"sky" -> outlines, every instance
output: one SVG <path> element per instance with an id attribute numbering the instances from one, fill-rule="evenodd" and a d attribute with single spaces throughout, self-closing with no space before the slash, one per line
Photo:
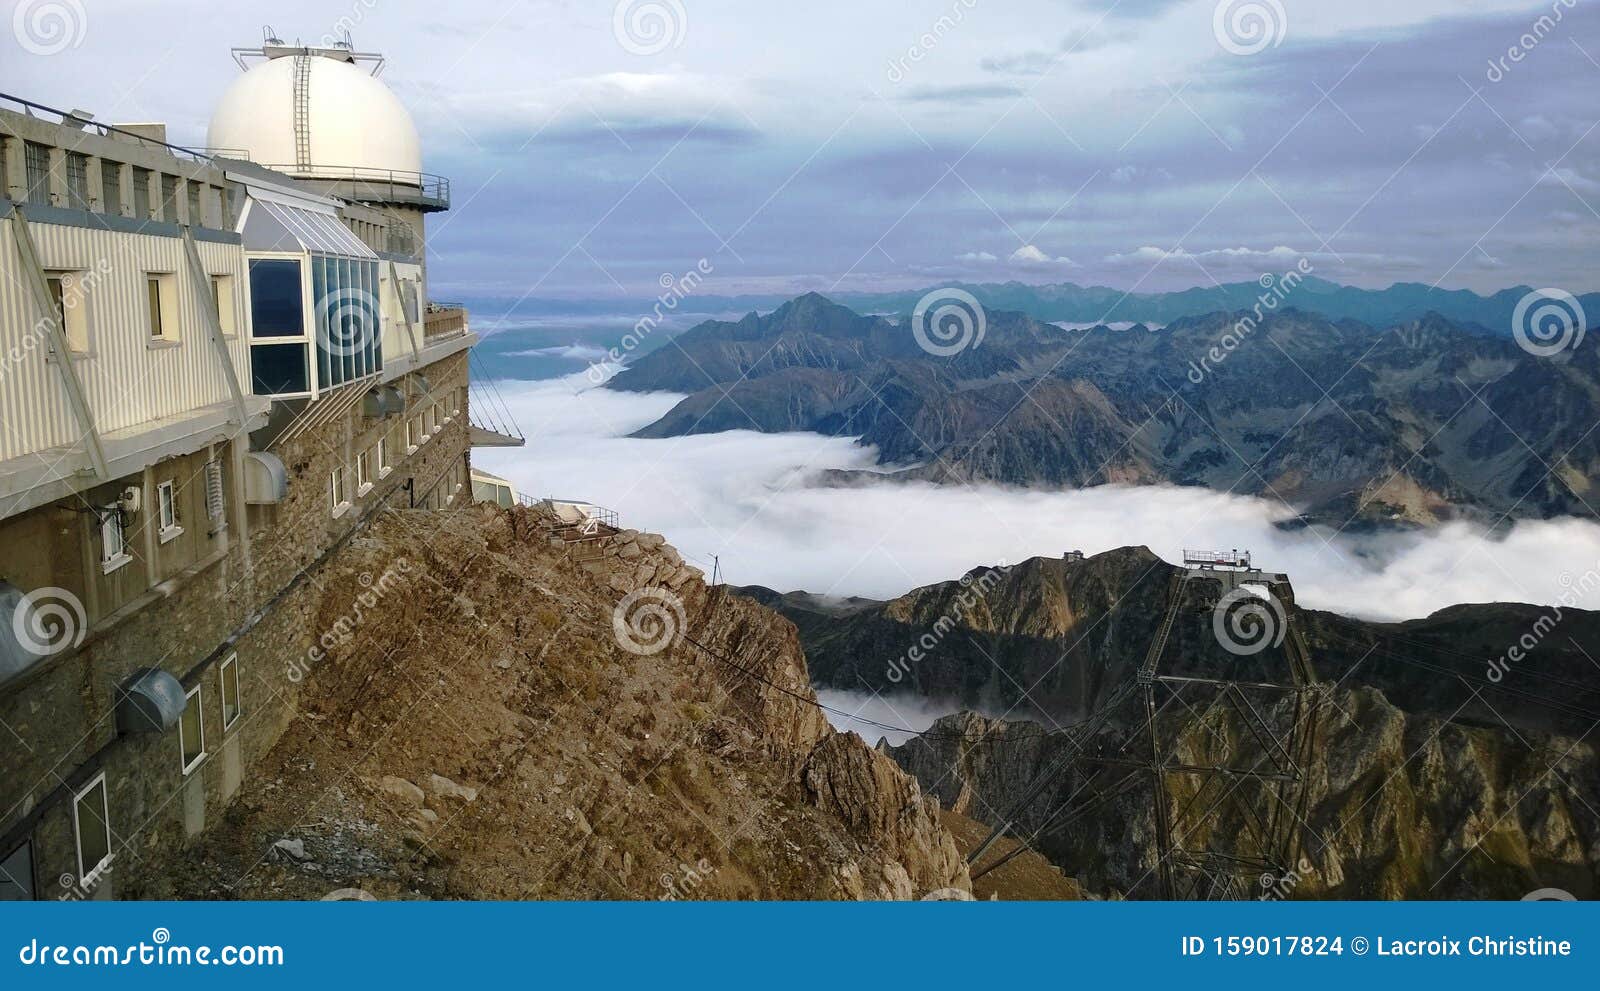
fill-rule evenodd
<path id="1" fill-rule="evenodd" d="M 1587 0 L 915 0 L 789 4 L 699 0 L 418 2 L 363 0 L 204 3 L 169 0 L 11 0 L 10 30 L 0 29 L 0 90 L 112 121 L 166 121 L 174 141 L 202 144 L 213 102 L 238 71 L 227 49 L 260 44 L 262 24 L 310 44 L 348 27 L 358 48 L 388 55 L 383 78 L 411 109 L 424 141 L 425 168 L 452 178 L 454 209 L 431 222 L 429 266 L 435 294 L 507 300 L 641 298 L 705 258 L 713 273 L 700 291 L 718 295 L 915 288 L 957 281 L 1073 282 L 1152 291 L 1251 279 L 1304 255 L 1323 278 L 1377 288 L 1400 280 L 1485 291 L 1521 284 L 1593 291 L 1592 247 L 1600 241 L 1600 3 Z"/>

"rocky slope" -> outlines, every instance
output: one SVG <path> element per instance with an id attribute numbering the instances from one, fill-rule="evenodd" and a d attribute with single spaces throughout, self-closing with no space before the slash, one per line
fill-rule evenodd
<path id="1" fill-rule="evenodd" d="M 1513 604 L 1463 605 L 1405 624 L 1372 624 L 1300 609 L 1290 600 L 1282 604 L 1307 642 L 1323 690 L 1320 727 L 1308 782 L 1307 857 L 1314 870 L 1295 883 L 1292 897 L 1517 897 L 1539 887 L 1560 887 L 1581 896 L 1600 894 L 1600 769 L 1590 735 L 1600 717 L 1600 614 L 1569 609 L 1550 627 L 1551 610 Z M 1074 742 L 1068 730 L 1133 679 L 1162 614 L 1173 569 L 1143 548 L 1126 548 L 1080 561 L 1034 559 L 1007 569 L 976 569 L 959 580 L 917 589 L 893 601 L 832 603 L 804 595 L 747 589 L 797 622 L 818 685 L 897 693 L 1008 715 L 996 721 L 968 713 L 947 717 L 922 736 L 888 751 L 951 810 L 990 825 L 1016 817 L 1023 832 L 1040 826 L 1045 816 L 1086 785 L 1088 765 L 1076 764 L 1031 804 L 1017 808 L 1030 783 Z M 1062 831 L 1048 831 L 1038 844 L 1057 866 L 1100 896 L 1154 897 L 1153 795 L 1146 781 Z M 1242 658 L 1222 648 L 1212 626 L 1215 586 L 1191 582 L 1163 663 L 1162 673 L 1287 683 L 1287 655 L 1279 647 Z M 1158 731 L 1169 748 L 1200 763 L 1225 740 L 1237 766 L 1255 766 L 1266 756 L 1237 714 L 1206 707 L 1192 694 L 1193 703 L 1163 709 Z M 1142 723 L 1126 706 L 1091 740 L 1090 751 L 1107 757 L 1125 751 Z M 1222 837 L 1248 837 L 1247 823 L 1226 807 L 1204 827 Z M 1496 680 L 1486 667 L 1516 643 L 1527 653 Z M 1260 696 L 1254 696 L 1268 718 L 1282 718 Z"/>
<path id="2" fill-rule="evenodd" d="M 629 531 L 575 544 L 551 533 L 554 521 L 532 510 L 480 506 L 453 513 L 391 512 L 317 577 L 325 593 L 318 621 L 338 632 L 325 660 L 284 659 L 299 711 L 222 820 L 203 835 L 183 863 L 124 879 L 129 896 L 195 898 L 429 897 L 434 898 L 913 898 L 944 889 L 968 890 L 968 874 L 935 804 L 886 756 L 830 729 L 814 705 L 805 660 L 793 626 L 754 602 L 708 587 L 659 537 Z M 374 604 L 372 575 L 398 575 Z"/>
<path id="3" fill-rule="evenodd" d="M 903 320 L 862 316 L 811 293 L 766 314 L 700 324 L 615 377 L 611 388 L 689 392 L 679 405 L 639 435 L 657 437 L 738 429 L 803 430 L 858 437 L 888 465 L 913 465 L 902 477 L 950 481 L 989 481 L 1052 487 L 1167 482 L 1268 496 L 1310 519 L 1344 525 L 1429 525 L 1460 516 L 1490 520 L 1581 513 L 1600 472 L 1600 435 L 1588 432 L 1600 395 L 1600 349 L 1582 347 L 1548 358 L 1534 358 L 1508 338 L 1431 315 L 1388 329 L 1289 309 L 1268 312 L 1254 329 L 1238 335 L 1239 311 L 1181 318 L 1161 329 L 1067 331 L 1016 312 L 988 310 L 982 342 L 945 357 L 925 352 Z"/>

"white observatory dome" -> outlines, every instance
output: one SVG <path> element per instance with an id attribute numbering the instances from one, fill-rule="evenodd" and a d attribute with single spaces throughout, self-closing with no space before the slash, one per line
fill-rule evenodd
<path id="1" fill-rule="evenodd" d="M 207 144 L 211 149 L 245 151 L 251 161 L 298 175 L 337 178 L 376 172 L 421 172 L 420 138 L 407 109 L 385 84 L 337 52 L 294 49 L 254 66 L 234 81 L 223 94 L 210 121 Z M 304 102 L 303 132 L 297 132 L 297 104 Z M 304 58 L 304 69 L 296 68 Z"/>

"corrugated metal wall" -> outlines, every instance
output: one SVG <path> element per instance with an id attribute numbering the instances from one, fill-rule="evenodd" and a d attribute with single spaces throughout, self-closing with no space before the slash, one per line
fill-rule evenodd
<path id="1" fill-rule="evenodd" d="M 30 222 L 29 227 L 45 269 L 81 272 L 90 356 L 73 362 L 102 435 L 232 399 L 207 333 L 201 306 L 211 306 L 210 298 L 201 298 L 187 270 L 183 242 L 178 238 Z M 47 341 L 39 332 L 41 316 L 26 284 L 9 218 L 0 219 L 0 461 L 55 447 L 79 445 L 82 439 L 57 370 L 46 361 Z M 228 342 L 241 383 L 248 389 L 247 318 L 248 284 L 241 246 L 198 241 L 197 246 L 209 282 L 209 275 L 231 275 L 235 334 Z M 151 347 L 145 277 L 152 273 L 172 273 L 179 321 L 179 347 Z"/>

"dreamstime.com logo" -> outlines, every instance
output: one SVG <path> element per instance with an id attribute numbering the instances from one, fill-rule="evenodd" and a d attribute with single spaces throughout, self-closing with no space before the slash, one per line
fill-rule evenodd
<path id="1" fill-rule="evenodd" d="M 660 54 L 670 48 L 680 47 L 687 36 L 687 13 L 680 0 L 619 0 L 613 11 L 613 34 L 623 49 L 631 54 L 645 56 Z"/>
<path id="2" fill-rule="evenodd" d="M 1288 22 L 1287 14 L 1280 0 L 1219 0 L 1214 12 L 1213 29 L 1216 40 L 1225 51 L 1237 56 L 1255 55 L 1269 47 L 1277 48 L 1286 37 Z"/>
<path id="3" fill-rule="evenodd" d="M 686 624 L 685 609 L 681 598 L 667 588 L 658 586 L 647 586 L 629 593 L 615 607 L 612 618 L 613 632 L 618 644 L 627 651 L 643 656 L 650 656 L 664 651 L 678 639 Z"/>
<path id="4" fill-rule="evenodd" d="M 671 871 L 665 872 L 660 876 L 660 883 L 664 891 L 657 899 L 661 901 L 676 901 L 688 898 L 716 872 L 716 868 L 707 860 L 702 858 L 693 865 L 679 863 L 676 872 Z"/>
<path id="5" fill-rule="evenodd" d="M 966 291 L 954 288 L 941 288 L 928 293 L 920 299 L 911 316 L 911 330 L 918 344 L 928 354 L 938 357 L 949 357 L 980 346 L 986 332 L 986 313 L 977 299 Z"/>
<path id="6" fill-rule="evenodd" d="M 317 300 L 318 311 L 326 316 L 327 332 L 323 345 L 330 355 L 341 357 L 351 357 L 362 353 L 370 347 L 377 336 L 374 332 L 380 325 L 378 301 L 372 293 L 359 289 L 343 288 L 323 295 Z"/>
<path id="7" fill-rule="evenodd" d="M 662 291 L 655 300 L 650 314 L 641 318 L 616 346 L 608 350 L 605 358 L 590 365 L 585 375 L 593 385 L 599 385 L 624 368 L 628 356 L 641 347 L 668 316 L 701 285 L 706 277 L 714 272 L 714 267 L 708 259 L 700 258 L 693 269 L 678 276 L 663 272 L 658 281 Z"/>
<path id="8" fill-rule="evenodd" d="M 82 3 L 77 0 L 20 0 L 13 11 L 12 24 L 14 36 L 22 48 L 31 54 L 45 56 L 57 54 L 70 48 L 76 49 L 83 43 L 87 29 L 87 16 Z"/>
<path id="9" fill-rule="evenodd" d="M 1517 343 L 1525 352 L 1537 357 L 1550 357 L 1567 349 L 1575 350 L 1581 344 L 1586 332 L 1586 315 L 1578 299 L 1562 289 L 1544 288 L 1528 292 L 1518 303 L 1512 317 L 1512 333 Z"/>
<path id="10" fill-rule="evenodd" d="M 298 683 L 317 665 L 327 659 L 329 651 L 350 641 L 359 627 L 366 621 L 369 612 L 400 587 L 404 578 L 413 572 L 414 566 L 407 558 L 399 557 L 376 579 L 368 572 L 363 572 L 357 580 L 363 590 L 355 596 L 350 611 L 337 619 L 308 651 L 303 659 L 293 658 L 286 663 L 286 676 L 292 682 Z"/>
<path id="11" fill-rule="evenodd" d="M 165 927 L 156 927 L 151 934 L 149 943 L 141 941 L 133 945 L 41 945 L 36 938 L 20 946 L 18 959 L 25 966 L 237 966 L 281 966 L 285 963 L 283 947 L 274 945 L 252 946 L 225 945 L 220 947 L 177 945 L 171 944 L 171 932 Z"/>
<path id="12" fill-rule="evenodd" d="M 1237 656 L 1252 656 L 1268 648 L 1280 646 L 1287 631 L 1287 618 L 1283 605 L 1268 591 L 1237 587 L 1220 598 L 1213 611 L 1212 622 L 1214 635 L 1224 649 Z"/>
<path id="13" fill-rule="evenodd" d="M 12 626 L 16 641 L 32 654 L 43 657 L 80 646 L 86 636 L 88 624 L 85 608 L 78 597 L 66 589 L 51 586 L 38 589 L 23 596 L 13 616 Z"/>

